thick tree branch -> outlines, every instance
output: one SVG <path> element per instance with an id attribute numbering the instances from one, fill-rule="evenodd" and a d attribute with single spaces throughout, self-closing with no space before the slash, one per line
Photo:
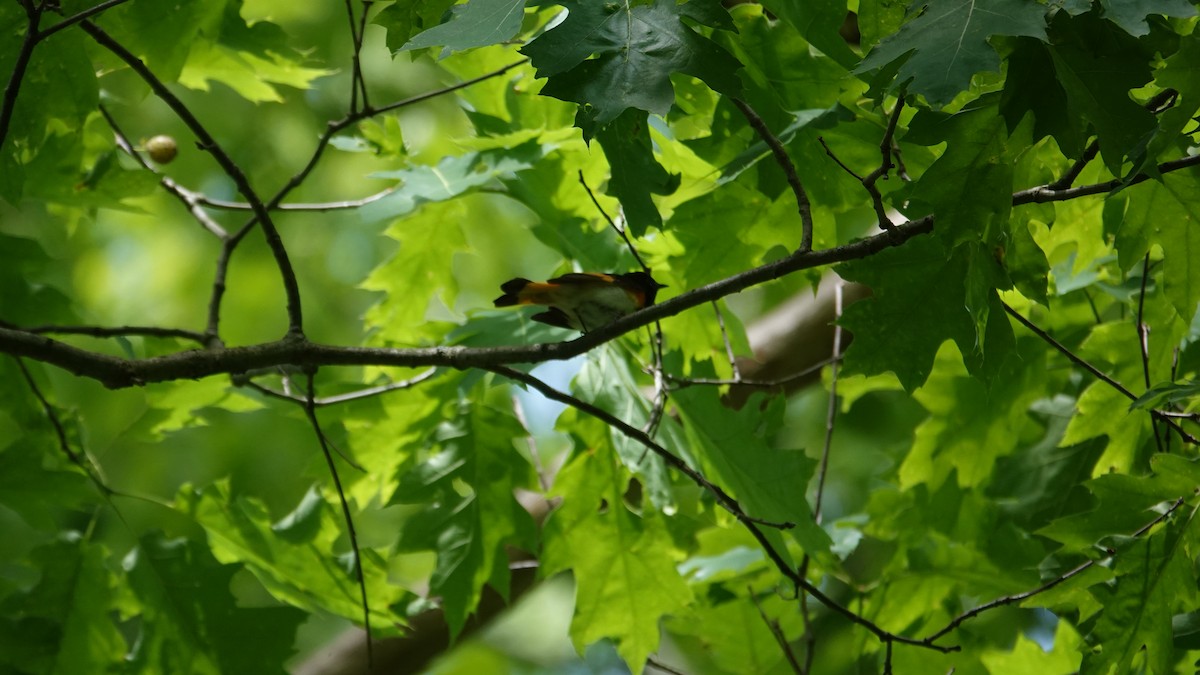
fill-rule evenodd
<path id="1" fill-rule="evenodd" d="M 128 359 L 92 352 L 24 331 L 0 327 L 0 352 L 41 361 L 116 388 L 180 379 L 194 379 L 220 374 L 230 374 L 294 364 L 309 367 L 349 365 L 370 365 L 415 367 L 444 366 L 462 369 L 569 359 L 633 330 L 688 309 L 797 271 L 865 257 L 932 230 L 932 216 L 897 226 L 894 234 L 882 234 L 838 247 L 789 256 L 680 295 L 630 315 L 570 342 L 487 348 L 447 347 L 401 349 L 332 346 L 295 338 L 249 346 L 190 351 L 146 359 Z"/>

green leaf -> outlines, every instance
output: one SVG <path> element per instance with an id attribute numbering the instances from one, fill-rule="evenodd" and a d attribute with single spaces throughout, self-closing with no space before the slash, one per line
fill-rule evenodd
<path id="1" fill-rule="evenodd" d="M 1190 462 L 1174 455 L 1158 454 L 1152 460 L 1153 476 L 1137 477 L 1119 474 L 1105 474 L 1084 483 L 1097 502 L 1090 510 L 1065 516 L 1038 530 L 1039 534 L 1063 543 L 1070 549 L 1089 551 L 1097 544 L 1112 537 L 1129 537 L 1156 517 L 1155 508 L 1180 497 L 1191 495 L 1200 473 Z"/>
<path id="2" fill-rule="evenodd" d="M 793 25 L 807 41 L 844 68 L 852 68 L 858 62 L 858 57 L 851 49 L 839 32 L 847 17 L 847 8 L 845 0 L 766 0 L 763 4 L 765 8 Z"/>
<path id="3" fill-rule="evenodd" d="M 400 52 L 436 46 L 445 46 L 445 53 L 496 44 L 510 39 L 518 33 L 524 13 L 524 0 L 471 0 L 465 4 L 453 6 L 450 20 L 415 35 L 402 46 Z"/>
<path id="4" fill-rule="evenodd" d="M 914 118 L 904 139 L 908 142 L 929 145 L 946 142 L 946 150 L 929 168 L 915 185 L 911 197 L 918 213 L 935 213 L 937 218 L 935 233 L 953 246 L 966 241 L 981 241 L 990 246 L 995 246 L 1007 229 L 1013 183 L 1013 162 L 1007 150 L 1009 140 L 1004 123 L 995 106 L 977 100 L 968 108 L 951 115 L 923 112 Z M 973 185 L 973 190 L 962 190 L 963 185 Z"/>
<path id="5" fill-rule="evenodd" d="M 1161 383 L 1148 389 L 1130 404 L 1130 410 L 1139 409 L 1158 409 L 1166 407 L 1182 406 L 1186 410 L 1192 409 L 1192 402 L 1200 393 L 1200 381 L 1191 380 L 1182 383 L 1170 382 Z"/>
<path id="6" fill-rule="evenodd" d="M 389 504 L 424 504 L 424 508 L 405 521 L 398 547 L 403 552 L 434 550 L 439 556 L 430 583 L 430 593 L 441 598 L 451 636 L 457 635 L 479 602 L 484 584 L 490 583 L 503 594 L 507 593 L 509 574 L 505 547 L 509 545 L 532 549 L 533 522 L 513 496 L 514 489 L 528 489 L 532 481 L 530 464 L 514 450 L 514 442 L 528 434 L 516 419 L 484 404 L 464 405 L 438 429 L 434 454 L 400 477 L 400 483 Z"/>
<path id="7" fill-rule="evenodd" d="M 846 355 L 846 374 L 876 374 L 893 371 L 907 391 L 911 391 L 923 383 L 931 371 L 934 358 L 943 341 L 954 339 L 969 371 L 975 375 L 997 373 L 1012 349 L 1013 332 L 994 290 L 980 293 L 987 309 L 982 333 L 969 305 L 967 283 L 973 283 L 971 246 L 960 246 L 949 255 L 934 236 L 922 236 L 909 241 L 903 247 L 886 250 L 866 261 L 846 263 L 837 269 L 842 277 L 869 285 L 873 291 L 872 297 L 850 305 L 845 312 L 842 323 L 856 336 Z"/>
<path id="8" fill-rule="evenodd" d="M 576 604 L 570 633 L 578 648 L 606 637 L 614 640 L 623 659 L 636 671 L 659 645 L 659 620 L 666 614 L 682 610 L 693 597 L 675 567 L 676 552 L 660 516 L 646 509 L 640 518 L 626 507 L 623 497 L 628 481 L 615 455 L 603 448 L 580 453 L 556 476 L 554 494 L 563 498 L 563 504 L 545 522 L 542 567 L 545 576 L 572 569 L 576 582 Z"/>
<path id="9" fill-rule="evenodd" d="M 144 61 L 158 77 L 167 82 L 172 82 L 178 79 L 193 47 L 199 42 L 208 42 L 219 35 L 221 23 L 228 6 L 232 6 L 235 17 L 240 2 L 217 1 L 169 5 L 165 3 L 124 3 L 104 13 L 105 28 L 116 40 Z"/>
<path id="10" fill-rule="evenodd" d="M 3 604 L 3 617 L 0 621 L 0 663 L 7 672 L 61 674 L 116 672 L 125 660 L 126 644 L 113 619 L 110 609 L 114 600 L 112 572 L 105 565 L 106 552 L 100 547 L 86 543 L 75 532 L 63 532 L 59 540 L 33 550 L 30 560 L 41 574 L 35 586 L 24 592 L 8 597 Z"/>
<path id="11" fill-rule="evenodd" d="M 1051 135 L 1067 157 L 1077 158 L 1082 156 L 1087 136 L 1085 122 L 1076 115 L 1072 115 L 1067 102 L 1067 95 L 1057 77 L 1053 59 L 1047 45 L 1038 39 L 1021 37 L 1015 40 L 1013 50 L 1008 59 L 1008 70 L 999 106 L 1010 132 L 1017 127 L 1026 113 L 1034 115 L 1033 138 L 1037 140 Z"/>
<path id="12" fill-rule="evenodd" d="M 1116 244 L 1121 268 L 1128 269 L 1140 262 L 1152 245 L 1160 246 L 1163 253 L 1162 281 L 1165 293 L 1181 317 L 1188 319 L 1195 313 L 1200 297 L 1200 230 L 1200 181 L 1192 172 L 1176 172 L 1162 176 L 1161 181 L 1148 181 L 1125 192 L 1128 201 L 1117 231 Z"/>
<path id="13" fill-rule="evenodd" d="M 1179 18 L 1187 18 L 1195 16 L 1198 11 L 1186 0 L 1155 0 L 1155 2 L 1145 2 L 1141 0 L 1098 0 L 1104 17 L 1120 26 L 1132 36 L 1139 37 L 1150 33 L 1151 28 L 1147 17 L 1151 15 L 1160 15 Z"/>
<path id="14" fill-rule="evenodd" d="M 679 187 L 681 177 L 677 174 L 669 174 L 654 157 L 646 115 L 636 110 L 627 110 L 596 133 L 596 138 L 604 150 L 612 171 L 608 192 L 620 200 L 631 231 L 635 237 L 643 237 L 649 227 L 662 228 L 662 219 L 651 197 L 652 194 L 669 195 Z"/>
<path id="15" fill-rule="evenodd" d="M 653 403 L 641 394 L 641 390 L 620 350 L 607 345 L 592 352 L 581 368 L 573 383 L 576 395 L 596 405 L 636 428 L 644 428 L 650 418 Z M 674 505 L 674 497 L 669 472 L 661 459 L 648 451 L 646 446 L 613 429 L 574 410 L 564 413 L 559 422 L 560 427 L 573 433 L 588 447 L 612 447 L 624 465 L 638 477 L 646 494 L 655 507 L 665 509 Z M 658 439 L 670 451 L 685 452 L 688 445 L 672 426 L 662 429 L 663 437 Z"/>
<path id="16" fill-rule="evenodd" d="M 785 531 L 801 545 L 805 553 L 825 565 L 832 565 L 830 537 L 815 523 L 806 498 L 807 487 L 817 463 L 798 450 L 772 448 L 768 443 L 769 436 L 781 425 L 783 408 L 778 399 L 759 414 L 752 414 L 759 409 L 761 401 L 752 399 L 737 416 L 728 417 L 728 410 L 720 402 L 717 390 L 711 387 L 693 387 L 676 392 L 673 398 L 686 422 L 685 428 L 694 453 L 717 484 L 724 486 L 750 516 L 775 523 L 791 523 L 795 526 Z M 778 552 L 789 557 L 778 530 L 763 528 Z"/>
<path id="17" fill-rule="evenodd" d="M 699 13 L 685 9 L 694 4 L 715 4 L 715 0 L 695 0 L 680 6 L 673 0 L 654 0 L 649 3 L 596 2 L 592 0 L 565 0 L 561 3 L 569 12 L 565 20 L 520 50 L 531 58 L 539 77 L 549 78 L 541 93 L 583 105 L 595 125 L 605 126 L 630 107 L 665 116 L 675 100 L 669 75 L 679 72 L 701 79 L 716 91 L 732 96 L 741 95 L 741 85 L 734 72 L 741 66 L 727 51 L 683 23 L 683 18 L 720 16 L 712 9 Z"/>
<path id="18" fill-rule="evenodd" d="M 1033 401 L 1043 395 L 1038 385 L 1045 381 L 1045 370 L 1034 360 L 1025 361 L 1023 369 L 990 388 L 978 379 L 969 377 L 957 354 L 947 344 L 940 350 L 933 373 L 921 388 L 913 396 L 930 414 L 916 429 L 912 446 L 899 469 L 900 487 L 907 489 L 919 483 L 927 483 L 930 490 L 937 490 L 953 471 L 957 471 L 957 484 L 964 489 L 982 486 L 993 476 L 997 459 L 1016 451 L 1030 426 L 1028 410 Z"/>
<path id="19" fill-rule="evenodd" d="M 875 46 L 854 72 L 862 74 L 903 60 L 891 88 L 905 88 L 910 93 L 922 94 L 933 106 L 945 105 L 967 88 L 973 75 L 980 72 L 1000 70 L 999 57 L 986 39 L 994 35 L 1025 36 L 1046 40 L 1045 8 L 1040 4 L 1023 0 L 929 0 L 911 8 L 916 17 L 905 24 L 899 32 Z"/>
<path id="20" fill-rule="evenodd" d="M 284 673 L 283 663 L 292 655 L 296 629 L 304 620 L 306 614 L 294 608 L 282 606 L 245 606 L 230 590 L 240 566 L 219 564 L 208 550 L 196 543 L 184 539 L 166 540 L 160 533 L 141 536 L 138 546 L 124 560 L 130 584 L 143 607 L 140 635 L 130 659 L 136 672 L 166 672 L 229 673 L 235 672 Z"/>
<path id="21" fill-rule="evenodd" d="M 205 529 L 213 556 L 222 564 L 243 563 L 273 596 L 294 606 L 311 611 L 319 608 L 355 621 L 362 621 L 361 595 L 353 565 L 344 566 L 337 559 L 338 550 L 349 551 L 349 545 L 340 532 L 344 526 L 338 508 L 321 508 L 319 533 L 309 540 L 294 542 L 277 535 L 268 512 L 260 501 L 244 497 L 231 497 L 227 485 L 217 484 L 200 490 L 185 486 L 177 498 L 177 507 Z M 388 582 L 386 561 L 369 548 L 362 548 L 362 564 L 370 606 L 373 629 L 386 632 L 403 622 L 389 607 L 403 596 L 401 590 Z"/>
<path id="22" fill-rule="evenodd" d="M 369 178 L 397 181 L 397 188 L 388 195 L 361 208 L 359 212 L 365 220 L 372 221 L 401 217 L 409 214 L 424 203 L 446 201 L 475 189 L 496 184 L 532 167 L 552 150 L 554 146 L 544 145 L 535 140 L 529 140 L 513 147 L 470 152 L 457 156 L 444 157 L 435 165 L 417 165 L 403 169 L 372 173 Z"/>
<path id="23" fill-rule="evenodd" d="M 314 80 L 332 74 L 333 70 L 305 67 L 276 53 L 263 56 L 217 44 L 202 41 L 194 44 L 178 79 L 181 84 L 195 90 L 208 92 L 211 81 L 226 84 L 249 102 L 282 102 L 283 98 L 274 85 L 284 85 L 300 89 L 308 89 L 312 87 Z"/>
<path id="24" fill-rule="evenodd" d="M 1163 529 L 1123 546 L 1117 556 L 1115 584 L 1095 585 L 1090 591 L 1104 607 L 1093 629 L 1085 638 L 1094 648 L 1085 652 L 1080 672 L 1129 672 L 1134 658 L 1144 659 L 1149 672 L 1166 675 L 1175 672 L 1173 667 L 1177 657 L 1172 648 L 1173 637 L 1171 617 L 1180 610 L 1195 607 L 1198 596 L 1191 557 L 1196 541 L 1194 510 L 1188 509 Z"/>
<path id="25" fill-rule="evenodd" d="M 1151 56 L 1143 45 L 1113 25 L 1090 13 L 1077 17 L 1057 16 L 1052 28 L 1052 43 L 1049 49 L 1056 76 L 1066 95 L 1068 114 L 1077 119 L 1084 119 L 1094 125 L 1102 156 L 1110 172 L 1119 176 L 1125 158 L 1144 151 L 1141 145 L 1156 123 L 1152 114 L 1130 97 L 1130 90 L 1140 87 L 1151 80 L 1150 62 Z"/>
<path id="26" fill-rule="evenodd" d="M 442 18 L 456 5 L 456 0 L 398 0 L 384 7 L 370 18 L 371 23 L 381 26 L 387 31 L 386 41 L 388 49 L 394 52 L 399 51 L 415 34 L 432 29 L 440 25 Z"/>
<path id="27" fill-rule="evenodd" d="M 1010 651 L 1005 649 L 989 649 L 982 657 L 982 661 L 991 675 L 1005 675 L 1013 673 L 1038 673 L 1042 675 L 1070 675 L 1078 672 L 1081 656 L 1082 639 L 1069 622 L 1060 620 L 1055 627 L 1050 650 L 1043 649 L 1043 644 L 1022 634 L 1018 635 L 1016 643 Z"/>

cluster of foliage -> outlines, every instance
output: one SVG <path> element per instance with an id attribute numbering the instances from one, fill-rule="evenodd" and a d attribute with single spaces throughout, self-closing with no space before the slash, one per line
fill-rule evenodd
<path id="1" fill-rule="evenodd" d="M 428 0 L 350 3 L 15 0 L 0 7 L 0 454 L 0 672 L 283 672 L 340 625 L 369 626 L 373 640 L 439 641 L 414 627 L 431 615 L 454 637 L 471 628 L 487 594 L 524 595 L 515 570 L 536 566 L 539 581 L 573 577 L 572 643 L 592 661 L 703 672 L 1193 673 L 1200 650 L 1196 381 L 1200 365 L 1200 180 L 1195 117 L 1200 109 L 1200 38 L 1189 0 L 831 0 L 722 3 L 715 0 Z M 739 408 L 723 397 L 741 378 L 735 357 L 751 357 L 745 324 L 797 293 L 807 294 L 830 268 L 873 292 L 839 318 L 854 343 L 824 370 L 824 387 L 789 398 L 757 392 Z M 665 288 L 657 305 L 581 338 L 489 306 L 499 281 L 579 270 L 631 271 L 644 261 Z M 447 651 L 442 667 L 502 668 L 514 660 L 560 669 L 559 657 L 482 647 Z"/>

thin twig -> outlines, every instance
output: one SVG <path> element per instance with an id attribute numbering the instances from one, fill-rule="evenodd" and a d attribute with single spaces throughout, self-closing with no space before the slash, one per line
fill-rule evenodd
<path id="1" fill-rule="evenodd" d="M 88 471 L 79 455 L 70 446 L 65 429 L 53 407 L 43 393 L 21 358 L 12 357 L 28 386 L 41 405 L 55 432 L 61 449 L 71 462 L 77 465 L 87 473 Z"/>
<path id="2" fill-rule="evenodd" d="M 1001 303 L 1007 313 L 1044 341 L 1049 344 L 1077 365 L 1081 367 L 1131 400 L 1136 400 L 1137 396 L 1111 377 L 1074 353 L 1012 308 L 1002 301 Z M 1154 417 L 1162 420 L 1178 433 L 1184 440 L 1193 445 L 1200 444 L 1200 440 L 1183 429 L 1178 423 L 1156 411 L 1150 411 Z"/>
<path id="3" fill-rule="evenodd" d="M 711 302 L 717 320 L 727 357 L 730 364 L 734 383 L 741 383 L 742 379 L 740 371 L 730 339 L 729 339 L 722 313 L 716 300 Z"/>
<path id="4" fill-rule="evenodd" d="M 368 671 L 374 668 L 373 643 L 371 634 L 370 613 L 365 577 L 362 564 L 362 558 L 351 513 L 336 466 L 329 448 L 329 442 L 321 427 L 316 414 L 314 373 L 310 371 L 307 378 L 307 399 L 304 407 L 305 413 L 317 437 L 336 489 L 347 528 L 348 536 L 354 558 L 355 568 L 360 589 L 363 612 L 364 630 L 366 634 L 367 660 Z"/>
<path id="5" fill-rule="evenodd" d="M 618 226 L 615 221 L 611 218 L 600 204 L 586 181 L 582 169 L 578 173 L 579 181 L 594 205 L 611 227 L 624 241 L 628 249 L 638 263 L 645 272 L 650 273 L 650 269 L 642 259 L 627 234 L 625 228 Z"/>
<path id="6" fill-rule="evenodd" d="M 794 164 L 779 139 L 770 130 L 762 119 L 747 102 L 732 97 L 733 103 L 768 146 L 784 173 L 787 181 L 795 196 L 802 225 L 802 234 L 798 252 L 807 252 L 812 250 L 813 234 L 813 220 L 809 198 L 797 174 Z"/>
<path id="7" fill-rule="evenodd" d="M 2 147 L 7 138 L 18 95 L 35 46 L 39 40 L 39 27 L 43 10 L 39 7 L 35 7 L 32 3 L 24 4 L 27 16 L 26 32 L 13 64 L 13 68 L 4 91 L 3 100 L 0 104 L 0 147 Z"/>
<path id="8" fill-rule="evenodd" d="M 202 207 L 203 200 L 202 196 L 183 187 L 148 163 L 145 159 L 134 147 L 105 106 L 101 103 L 99 110 L 112 130 L 119 148 L 136 161 L 146 170 L 155 175 L 164 189 L 182 203 L 203 228 L 221 240 L 227 239 L 229 235 L 223 227 L 214 220 Z"/>
<path id="9" fill-rule="evenodd" d="M 147 326 L 122 326 L 112 327 L 69 325 L 45 325 L 21 329 L 27 332 L 37 334 L 63 334 L 84 335 L 94 337 L 114 337 L 135 336 L 184 339 L 204 344 L 206 340 L 205 336 L 199 332 L 183 329 Z M 0 325 L 7 325 L 6 322 L 0 322 Z"/>
<path id="10" fill-rule="evenodd" d="M 1049 188 L 1057 190 L 1068 189 L 1074 182 L 1090 162 L 1098 155 L 1099 149 L 1099 145 L 1097 141 L 1092 141 L 1085 149 L 1079 160 L 1076 161 L 1064 175 L 1057 180 L 1049 184 Z"/>
<path id="11" fill-rule="evenodd" d="M 692 386 L 740 386 L 762 388 L 773 388 L 782 387 L 796 380 L 802 379 L 835 362 L 840 361 L 840 356 L 825 359 L 810 366 L 801 371 L 776 380 L 757 380 L 735 379 L 705 378 L 685 378 L 667 373 L 666 377 L 681 388 Z"/>
<path id="12" fill-rule="evenodd" d="M 862 184 L 871 197 L 880 228 L 889 231 L 893 230 L 894 226 L 884 207 L 882 195 L 875 183 L 881 178 L 886 178 L 889 172 L 894 166 L 892 159 L 892 150 L 894 143 L 894 135 L 905 103 L 905 93 L 901 91 L 891 114 L 883 137 L 879 145 L 881 157 L 881 164 L 863 179 Z"/>
<path id="13" fill-rule="evenodd" d="M 1033 203 L 1045 203 L 1072 200 L 1081 197 L 1108 193 L 1120 188 L 1135 185 L 1147 181 L 1152 177 L 1144 172 L 1128 179 L 1114 179 L 1099 183 L 1064 189 L 1057 189 L 1050 185 L 1034 187 L 1014 193 L 1012 202 L 1014 206 Z M 1172 172 L 1200 165 L 1200 154 L 1160 163 L 1156 169 L 1159 174 Z"/>
<path id="14" fill-rule="evenodd" d="M 799 664 L 787 638 L 778 622 L 767 615 L 752 588 L 748 586 L 747 590 L 748 594 L 764 623 L 768 628 L 783 653 L 793 672 L 799 675 L 806 672 Z"/>
<path id="15" fill-rule="evenodd" d="M 663 353 L 664 337 L 660 322 L 656 321 L 653 330 L 648 329 L 651 338 L 653 361 L 651 369 L 654 380 L 654 393 L 651 411 L 646 424 L 643 429 L 648 436 L 652 438 L 656 436 L 657 430 L 664 414 L 666 405 L 669 395 L 669 389 L 666 385 L 666 380 L 663 362 Z"/>
<path id="16" fill-rule="evenodd" d="M 835 315 L 833 345 L 833 353 L 831 359 L 831 379 L 823 449 L 818 472 L 814 511 L 814 520 L 820 525 L 823 503 L 823 498 L 838 405 L 837 390 L 842 334 L 842 328 L 839 322 L 842 314 L 844 281 L 839 278 L 835 282 L 834 292 L 835 302 Z"/>
<path id="17" fill-rule="evenodd" d="M 862 182 L 864 179 L 851 168 L 843 162 L 837 156 L 832 150 L 822 136 L 818 136 L 818 140 L 828 156 L 841 168 L 849 175 L 857 181 Z"/>
<path id="18" fill-rule="evenodd" d="M 361 110 L 369 109 L 365 82 L 362 71 L 360 55 L 362 46 L 363 37 L 355 20 L 355 14 L 353 8 L 353 0 L 345 0 L 346 10 L 353 47 L 352 62 L 352 75 L 350 109 L 352 113 L 357 113 Z M 362 104 L 360 108 L 359 101 L 360 94 L 362 98 Z M 364 7 L 363 14 L 365 18 L 367 8 Z"/>
<path id="19" fill-rule="evenodd" d="M 52 426 L 61 449 L 68 459 L 80 469 L 96 487 L 105 500 L 109 503 L 123 522 L 125 517 L 111 500 L 112 495 L 123 495 L 107 485 L 103 470 L 85 450 L 77 451 L 72 449 L 64 426 L 56 410 L 42 391 L 32 374 L 24 363 L 22 359 L 14 357 L 23 378 L 39 403 Z"/>
<path id="20" fill-rule="evenodd" d="M 1104 556 L 1093 560 L 1089 560 L 1033 590 L 1002 597 L 971 609 L 957 616 L 944 627 L 924 640 L 932 642 L 956 629 L 968 620 L 994 608 L 1017 603 L 1044 592 L 1061 584 L 1097 564 L 1108 560 L 1116 556 L 1116 552 L 1111 550 Z M 1185 502 L 1185 497 L 1179 497 L 1167 510 L 1128 536 L 1138 538 L 1169 517 Z"/>
<path id="21" fill-rule="evenodd" d="M 354 209 L 376 202 L 392 194 L 402 186 L 394 185 L 368 196 L 356 199 L 327 202 L 305 203 L 287 203 L 271 206 L 272 210 L 298 212 L 324 212 Z M 198 193 L 194 193 L 197 197 L 197 203 L 216 209 L 244 211 L 253 210 L 249 203 L 216 199 Z"/>
<path id="22" fill-rule="evenodd" d="M 41 31 L 39 36 L 39 40 L 43 40 L 59 31 L 74 25 L 116 6 L 123 4 L 130 0 L 106 0 L 106 1 L 70 16 Z"/>
<path id="23" fill-rule="evenodd" d="M 317 408 L 345 403 L 381 395 L 392 392 L 411 388 L 433 377 L 437 372 L 437 368 L 430 369 L 412 378 L 331 396 L 315 398 L 310 401 Z M 310 400 L 307 396 L 298 396 L 287 391 L 278 391 L 253 381 L 248 381 L 247 385 L 264 394 L 271 397 L 292 402 L 308 404 Z M 343 455 L 348 462 L 354 463 Z"/>
<path id="24" fill-rule="evenodd" d="M 671 675 L 688 675 L 684 672 L 673 667 L 667 665 L 651 657 L 647 657 L 647 661 L 646 665 L 660 671 L 668 673 Z"/>
<path id="25" fill-rule="evenodd" d="M 1149 359 L 1149 337 L 1150 327 L 1144 322 L 1144 304 L 1146 292 L 1147 281 L 1149 274 L 1150 253 L 1148 252 L 1144 255 L 1136 321 L 1136 331 L 1139 345 L 1144 377 L 1144 385 L 1148 390 L 1151 386 Z M 1152 427 L 1152 431 L 1158 452 L 1163 452 L 1164 448 L 1159 432 L 1157 419 L 1152 410 L 1150 416 Z"/>

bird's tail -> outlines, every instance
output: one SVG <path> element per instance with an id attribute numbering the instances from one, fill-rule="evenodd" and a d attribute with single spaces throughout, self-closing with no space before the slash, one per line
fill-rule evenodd
<path id="1" fill-rule="evenodd" d="M 532 282 L 530 280 L 522 278 L 514 278 L 501 285 L 501 290 L 505 293 L 494 301 L 494 307 L 504 307 L 517 305 L 522 303 L 520 296 L 521 291 Z"/>

